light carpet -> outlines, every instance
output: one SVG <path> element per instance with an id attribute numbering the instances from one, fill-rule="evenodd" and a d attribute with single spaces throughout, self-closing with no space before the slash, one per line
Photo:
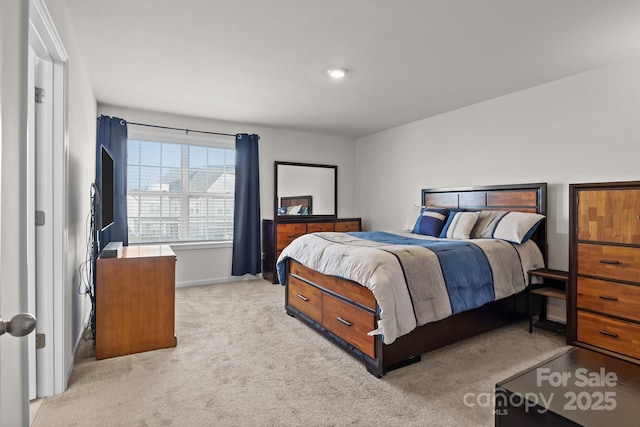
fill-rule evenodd
<path id="1" fill-rule="evenodd" d="M 493 407 L 486 404 L 486 397 L 492 395 L 496 382 L 567 349 L 563 337 L 541 330 L 528 334 L 526 322 L 505 327 L 423 355 L 421 362 L 390 372 L 380 380 L 369 374 L 363 365 L 284 311 L 284 287 L 261 280 L 255 280 L 176 289 L 176 347 L 97 361 L 92 357 L 77 359 L 66 392 L 43 400 L 34 420 L 33 426 L 294 426 L 302 425 L 413 426 L 492 426 L 494 422 Z"/>

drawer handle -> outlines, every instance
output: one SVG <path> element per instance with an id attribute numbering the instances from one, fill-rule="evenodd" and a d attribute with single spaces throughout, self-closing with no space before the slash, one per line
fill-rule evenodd
<path id="1" fill-rule="evenodd" d="M 352 326 L 352 322 L 350 322 L 340 317 L 337 317 L 337 320 L 343 324 L 349 327 Z"/>
<path id="2" fill-rule="evenodd" d="M 614 260 L 608 260 L 605 259 L 598 261 L 603 264 L 614 265 L 620 265 L 621 263 L 620 261 Z"/>
<path id="3" fill-rule="evenodd" d="M 306 297 L 300 294 L 297 294 L 297 297 L 302 300 L 306 302 L 310 300 Z"/>
<path id="4" fill-rule="evenodd" d="M 599 298 L 602 299 L 612 301 L 618 301 L 618 298 L 616 297 L 604 295 L 599 295 Z"/>
<path id="5" fill-rule="evenodd" d="M 599 333 L 603 335 L 615 338 L 618 338 L 618 334 L 602 330 L 600 330 Z"/>

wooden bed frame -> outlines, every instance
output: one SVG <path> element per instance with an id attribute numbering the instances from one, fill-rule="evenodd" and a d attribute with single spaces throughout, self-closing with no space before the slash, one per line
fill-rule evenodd
<path id="1" fill-rule="evenodd" d="M 373 294 L 366 288 L 354 282 L 313 271 L 290 259 L 287 263 L 286 278 L 285 306 L 287 314 L 297 318 L 364 363 L 368 371 L 376 377 L 381 377 L 391 370 L 420 361 L 421 354 L 509 324 L 527 317 L 527 295 L 526 290 L 510 297 L 489 303 L 481 307 L 451 316 L 442 320 L 420 326 L 408 334 L 401 336 L 389 345 L 384 344 L 380 336 L 368 336 L 367 332 L 374 329 L 379 310 Z M 546 215 L 546 183 L 455 188 L 422 189 L 422 204 L 426 205 L 475 210 L 506 210 L 538 213 Z M 532 238 L 539 246 L 546 261 L 546 221 L 543 221 Z"/>

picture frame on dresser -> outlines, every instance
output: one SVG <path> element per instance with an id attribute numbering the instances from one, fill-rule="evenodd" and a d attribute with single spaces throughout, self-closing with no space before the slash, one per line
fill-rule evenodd
<path id="1" fill-rule="evenodd" d="M 640 365 L 640 181 L 569 184 L 570 203 L 569 258 L 569 285 L 567 299 L 568 310 L 567 317 L 568 322 L 567 343 L 583 347 Z"/>

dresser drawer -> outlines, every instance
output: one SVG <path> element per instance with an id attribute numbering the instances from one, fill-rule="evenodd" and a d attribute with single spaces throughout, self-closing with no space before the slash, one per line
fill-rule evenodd
<path id="1" fill-rule="evenodd" d="M 578 233 L 578 240 L 584 240 L 628 244 L 640 244 L 640 189 L 636 188 L 626 189 L 583 190 L 578 193 L 579 199 L 577 209 Z"/>
<path id="2" fill-rule="evenodd" d="M 293 223 L 291 224 L 277 224 L 276 229 L 276 249 L 281 250 L 291 243 L 294 239 L 306 233 L 307 229 L 307 223 Z"/>
<path id="3" fill-rule="evenodd" d="M 580 243 L 578 246 L 578 274 L 593 276 L 617 280 L 636 282 L 640 282 L 640 248 Z"/>
<path id="4" fill-rule="evenodd" d="M 340 337 L 347 342 L 360 350 L 371 358 L 375 358 L 375 342 L 374 337 L 366 334 L 375 329 L 375 318 L 373 314 L 356 307 L 326 293 L 323 296 L 323 326 Z"/>
<path id="5" fill-rule="evenodd" d="M 302 281 L 294 277 L 290 277 L 288 284 L 288 303 L 314 320 L 318 322 L 322 322 L 322 292 L 321 290 Z"/>
<path id="6" fill-rule="evenodd" d="M 636 358 L 640 358 L 640 325 L 634 323 L 617 320 L 585 312 L 578 310 L 578 340 L 582 342 Z"/>
<path id="7" fill-rule="evenodd" d="M 320 232 L 333 232 L 334 230 L 334 223 L 332 222 L 323 222 L 319 223 L 308 223 L 307 226 L 307 232 L 309 233 Z"/>
<path id="8" fill-rule="evenodd" d="M 360 231 L 360 222 L 358 221 L 337 221 L 335 224 L 335 231 L 338 232 L 353 232 Z"/>
<path id="9" fill-rule="evenodd" d="M 631 285 L 589 278 L 579 277 L 577 287 L 577 304 L 578 308 L 583 308 L 637 321 L 640 321 L 640 286 Z"/>

